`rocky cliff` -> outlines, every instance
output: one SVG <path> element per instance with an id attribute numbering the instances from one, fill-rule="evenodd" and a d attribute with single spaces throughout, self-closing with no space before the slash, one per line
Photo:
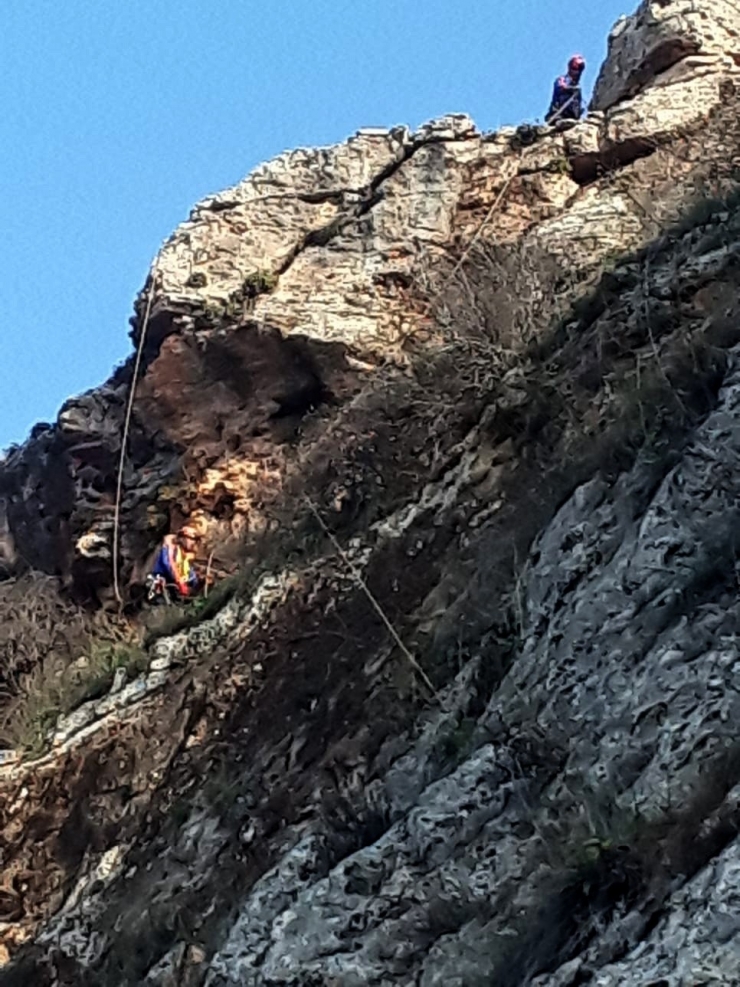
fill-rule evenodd
<path id="1" fill-rule="evenodd" d="M 2 771 L 0 929 L 7 955 L 0 984 L 225 987 L 234 985 L 578 985 L 740 983 L 740 753 L 733 730 L 740 708 L 740 601 L 736 570 L 740 463 L 740 13 L 729 0 L 650 0 L 617 25 L 584 122 L 480 133 L 466 116 L 445 117 L 418 130 L 362 131 L 340 146 L 287 153 L 197 207 L 161 249 L 136 305 L 131 334 L 144 359 L 137 378 L 132 358 L 104 386 L 70 402 L 0 464 L 0 606 L 4 608 L 6 740 Z M 199 527 L 220 586 L 203 607 L 156 626 L 136 609 L 137 588 L 160 535 L 186 518 Z M 135 388 L 120 510 L 122 617 L 112 612 L 112 541 L 124 411 Z"/>

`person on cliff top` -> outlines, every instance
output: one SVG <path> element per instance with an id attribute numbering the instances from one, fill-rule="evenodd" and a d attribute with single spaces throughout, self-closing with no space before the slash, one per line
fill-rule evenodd
<path id="1" fill-rule="evenodd" d="M 149 599 L 168 598 L 174 595 L 183 600 L 191 598 L 197 594 L 204 584 L 194 566 L 195 551 L 199 533 L 191 525 L 185 525 L 175 534 L 170 534 L 165 537 L 156 558 L 147 583 L 149 588 Z"/>
<path id="2" fill-rule="evenodd" d="M 552 123 L 562 120 L 579 120 L 583 113 L 583 99 L 580 84 L 581 78 L 585 69 L 585 59 L 580 55 L 575 55 L 569 60 L 566 75 L 559 77 L 555 82 L 551 104 L 546 116 L 546 121 Z"/>

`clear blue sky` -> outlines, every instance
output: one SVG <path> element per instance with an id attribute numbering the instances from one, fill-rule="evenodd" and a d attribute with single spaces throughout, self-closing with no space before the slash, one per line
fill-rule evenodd
<path id="1" fill-rule="evenodd" d="M 154 253 L 197 200 L 240 179 L 255 165 L 289 147 L 339 142 L 361 126 L 417 124 L 448 111 L 467 111 L 484 130 L 543 116 L 553 80 L 572 51 L 581 50 L 588 60 L 588 84 L 592 84 L 605 52 L 607 35 L 616 18 L 636 6 L 637 0 L 247 0 L 0 0 L 1 153 L 0 322 L 4 345 L 0 405 L 0 448 L 23 439 L 34 421 L 53 420 L 63 399 L 99 383 L 129 351 L 128 318 Z"/>

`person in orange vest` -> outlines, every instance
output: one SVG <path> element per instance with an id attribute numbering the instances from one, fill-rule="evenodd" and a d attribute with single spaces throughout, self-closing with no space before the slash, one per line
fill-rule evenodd
<path id="1" fill-rule="evenodd" d="M 155 560 L 148 582 L 150 589 L 148 598 L 152 599 L 159 595 L 171 595 L 173 591 L 182 599 L 187 599 L 196 595 L 204 585 L 194 566 L 195 551 L 199 533 L 191 525 L 185 525 L 175 534 L 169 534 L 165 537 Z"/>

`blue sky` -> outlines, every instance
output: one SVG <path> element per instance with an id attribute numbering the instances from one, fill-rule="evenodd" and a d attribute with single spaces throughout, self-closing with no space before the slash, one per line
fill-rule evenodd
<path id="1" fill-rule="evenodd" d="M 240 179 L 257 164 L 289 147 L 336 142 L 363 126 L 417 124 L 448 111 L 468 111 L 483 130 L 543 116 L 553 80 L 572 51 L 582 51 L 589 63 L 587 82 L 590 87 L 605 53 L 607 34 L 619 14 L 632 12 L 634 0 L 289 0 L 0 0 L 0 92 L 2 96 L 0 174 L 3 214 L 0 241 L 0 328 L 4 338 L 0 417 L 0 448 L 23 439 L 34 421 L 53 420 L 63 399 L 103 381 L 114 365 L 129 353 L 128 322 L 134 297 L 159 246 L 198 199 Z"/>

